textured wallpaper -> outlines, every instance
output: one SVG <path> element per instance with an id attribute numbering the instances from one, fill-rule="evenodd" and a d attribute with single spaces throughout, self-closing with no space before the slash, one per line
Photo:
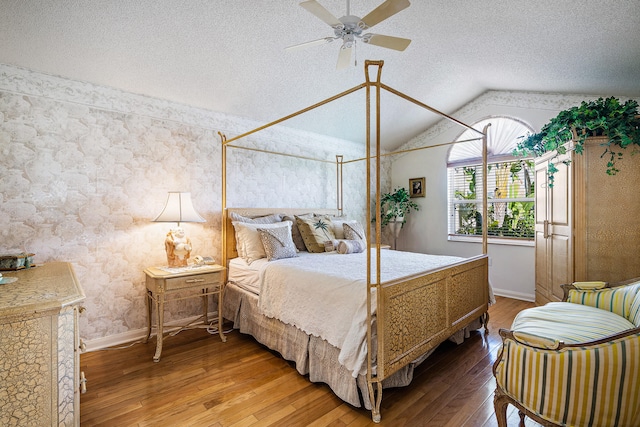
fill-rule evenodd
<path id="1" fill-rule="evenodd" d="M 164 206 L 168 191 L 191 191 L 195 209 L 206 219 L 207 223 L 183 224 L 194 246 L 193 253 L 220 257 L 221 183 L 221 147 L 218 130 L 229 138 L 261 125 L 248 120 L 99 86 L 60 78 L 0 64 L 0 254 L 27 251 L 35 253 L 35 264 L 62 260 L 72 263 L 87 296 L 80 326 L 81 338 L 91 340 L 142 328 L 146 325 L 144 267 L 166 264 L 163 241 L 170 224 L 150 222 Z M 336 207 L 335 164 L 309 161 L 248 150 L 230 149 L 228 155 L 228 207 Z M 364 148 L 356 144 L 280 127 L 274 127 L 240 141 L 240 145 L 335 161 L 335 154 L 344 154 L 345 159 L 363 157 Z M 364 163 L 344 166 L 344 205 L 347 215 L 362 221 L 366 213 Z M 166 305 L 165 320 L 170 321 L 199 314 L 199 299 L 191 299 Z M 385 168 L 385 186 L 390 172 Z"/>

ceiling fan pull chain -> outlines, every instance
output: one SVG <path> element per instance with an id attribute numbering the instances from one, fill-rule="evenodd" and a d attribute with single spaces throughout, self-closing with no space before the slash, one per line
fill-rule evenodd
<path id="1" fill-rule="evenodd" d="M 354 66 L 358 67 L 357 66 L 357 55 L 358 51 L 357 48 L 357 44 L 358 43 L 354 42 Z"/>

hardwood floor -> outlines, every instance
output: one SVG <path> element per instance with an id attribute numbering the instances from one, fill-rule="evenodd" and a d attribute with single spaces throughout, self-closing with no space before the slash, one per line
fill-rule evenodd
<path id="1" fill-rule="evenodd" d="M 81 367 L 88 379 L 88 390 L 81 398 L 81 426 L 374 426 L 442 426 L 491 427 L 497 425 L 493 411 L 493 392 L 495 385 L 491 370 L 500 342 L 498 328 L 509 328 L 515 314 L 533 303 L 498 297 L 497 303 L 490 308 L 490 333 L 476 332 L 460 346 L 445 341 L 416 371 L 413 382 L 407 387 L 384 390 L 381 410 L 382 423 L 374 424 L 368 411 L 350 406 L 336 397 L 326 385 L 312 383 L 297 373 L 292 364 L 259 344 L 252 338 L 235 331 L 228 334 L 227 343 L 222 343 L 217 335 L 210 335 L 201 329 L 184 331 L 165 341 L 161 361 L 154 364 L 155 340 L 123 349 L 98 351 L 81 355 Z M 509 425 L 517 426 L 520 418 L 510 405 Z M 527 418 L 526 426 L 539 426 Z"/>

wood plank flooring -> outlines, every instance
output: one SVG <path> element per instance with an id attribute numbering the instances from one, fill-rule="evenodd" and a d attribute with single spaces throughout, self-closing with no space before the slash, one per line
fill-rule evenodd
<path id="1" fill-rule="evenodd" d="M 534 304 L 511 299 L 498 297 L 497 303 L 490 308 L 490 333 L 476 332 L 460 346 L 445 341 L 416 371 L 413 382 L 407 387 L 383 390 L 382 423 L 373 424 L 369 411 L 348 405 L 336 397 L 326 385 L 311 383 L 297 372 L 292 364 L 259 344 L 252 338 L 235 331 L 228 334 L 227 343 L 222 343 L 217 335 L 210 335 L 201 329 L 184 331 L 165 340 L 161 361 L 154 364 L 155 340 L 123 349 L 97 351 L 81 355 L 81 368 L 88 378 L 87 393 L 81 396 L 81 422 L 82 426 L 333 426 L 411 426 L 492 427 L 497 425 L 493 411 L 493 393 L 495 385 L 491 370 L 500 342 L 498 328 L 509 328 L 515 313 Z M 518 412 L 509 406 L 509 426 L 517 426 L 519 422 Z M 527 418 L 526 426 L 539 426 Z"/>

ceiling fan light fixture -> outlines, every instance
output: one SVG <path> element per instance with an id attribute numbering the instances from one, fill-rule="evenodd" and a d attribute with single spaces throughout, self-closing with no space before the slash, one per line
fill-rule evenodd
<path id="1" fill-rule="evenodd" d="M 342 49 L 343 48 L 350 48 L 354 46 L 356 42 L 354 34 L 347 34 L 342 37 L 343 41 Z"/>

